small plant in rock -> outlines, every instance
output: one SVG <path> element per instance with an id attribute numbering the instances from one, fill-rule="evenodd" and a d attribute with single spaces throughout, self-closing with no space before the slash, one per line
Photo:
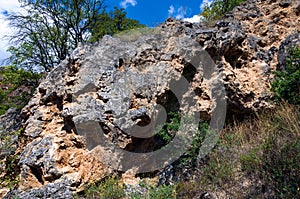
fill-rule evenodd
<path id="1" fill-rule="evenodd" d="M 174 137 L 176 133 L 179 129 L 181 124 L 181 116 L 180 112 L 171 112 L 169 113 L 168 114 L 168 120 L 164 125 L 158 132 L 156 135 L 156 137 L 164 142 L 164 144 L 166 144 L 170 142 Z"/>

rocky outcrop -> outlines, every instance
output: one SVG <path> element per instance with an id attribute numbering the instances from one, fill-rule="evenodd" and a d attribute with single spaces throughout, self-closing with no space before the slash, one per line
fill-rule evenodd
<path id="1" fill-rule="evenodd" d="M 268 100 L 272 97 L 269 84 L 273 77 L 270 71 L 275 70 L 278 62 L 277 55 L 281 43 L 288 35 L 299 34 L 299 3 L 293 2 L 270 1 L 250 1 L 236 8 L 222 20 L 212 27 L 208 27 L 204 24 L 195 24 L 169 19 L 156 29 L 122 34 L 115 38 L 107 36 L 97 43 L 79 46 L 69 58 L 56 67 L 40 85 L 31 101 L 22 111 L 24 134 L 32 140 L 22 149 L 19 164 L 21 170 L 19 188 L 10 193 L 23 198 L 46 198 L 52 194 L 64 193 L 63 198 L 71 198 L 70 191 L 80 191 L 85 184 L 102 179 L 116 170 L 125 171 L 132 169 L 137 172 L 154 171 L 170 163 L 170 154 L 180 155 L 185 140 L 179 139 L 172 149 L 155 153 L 156 149 L 162 147 L 157 137 L 153 135 L 156 128 L 163 124 L 169 117 L 168 113 L 180 111 L 187 114 L 199 114 L 202 120 L 215 121 L 212 126 L 218 128 L 224 123 L 226 107 L 225 97 L 228 105 L 229 117 L 233 114 L 237 116 L 271 107 L 273 106 Z M 192 131 L 184 129 L 181 137 L 190 137 Z M 37 196 L 41 191 L 43 195 Z"/>

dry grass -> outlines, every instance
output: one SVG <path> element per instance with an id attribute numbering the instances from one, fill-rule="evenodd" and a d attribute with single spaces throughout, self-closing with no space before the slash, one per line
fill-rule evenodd
<path id="1" fill-rule="evenodd" d="M 208 161 L 199 170 L 197 175 L 199 176 L 191 186 L 185 185 L 190 191 L 181 187 L 178 191 L 179 193 L 194 194 L 197 186 L 198 191 L 212 193 L 212 195 L 233 198 L 261 198 L 265 197 L 288 198 L 300 198 L 300 180 L 299 176 L 300 170 L 300 112 L 299 107 L 283 103 L 274 110 L 259 114 L 256 118 L 241 122 L 236 122 L 226 127 L 223 131 L 218 145 L 210 155 Z"/>

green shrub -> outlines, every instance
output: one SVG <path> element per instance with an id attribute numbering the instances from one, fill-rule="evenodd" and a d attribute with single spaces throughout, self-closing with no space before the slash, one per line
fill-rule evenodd
<path id="1" fill-rule="evenodd" d="M 200 148 L 201 147 L 205 137 L 212 133 L 210 129 L 210 127 L 208 123 L 204 121 L 200 121 L 198 126 L 198 130 L 193 137 L 192 142 L 191 140 L 191 145 L 187 151 L 180 157 L 179 162 L 179 168 L 186 167 L 195 167 L 197 161 Z"/>
<path id="2" fill-rule="evenodd" d="M 274 92 L 275 96 L 277 100 L 285 100 L 289 103 L 297 105 L 300 105 L 300 48 L 292 47 L 289 51 L 289 55 L 286 60 L 286 65 L 284 70 L 278 71 L 275 72 L 276 78 L 275 80 L 272 84 L 272 89 Z"/>
<path id="3" fill-rule="evenodd" d="M 299 107 L 291 104 L 284 103 L 272 110 L 269 110 L 256 116 L 257 117 L 241 121 L 237 121 L 231 125 L 226 127 L 221 134 L 219 141 L 213 150 L 204 158 L 198 161 L 197 167 L 193 169 L 189 168 L 188 171 L 192 173 L 193 181 L 179 182 L 176 186 L 176 197 L 181 198 L 194 198 L 195 196 L 206 192 L 219 194 L 221 190 L 226 190 L 229 198 L 262 198 L 266 197 L 279 198 L 300 198 L 300 180 L 299 176 L 300 170 L 300 111 Z M 203 135 L 199 134 L 199 143 L 201 143 L 206 134 L 210 132 L 207 124 L 203 123 L 200 132 L 207 131 Z M 184 156 L 180 159 L 185 159 L 184 163 L 191 162 L 191 156 Z M 244 186 L 242 189 L 240 185 L 247 181 L 247 192 Z M 195 154 L 192 150 L 190 153 Z"/>

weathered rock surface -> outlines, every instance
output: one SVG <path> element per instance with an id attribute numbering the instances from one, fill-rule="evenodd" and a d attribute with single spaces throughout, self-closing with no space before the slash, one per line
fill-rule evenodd
<path id="1" fill-rule="evenodd" d="M 229 114 L 241 115 L 273 106 L 268 101 L 272 96 L 270 89 L 271 71 L 276 69 L 278 63 L 277 54 L 281 43 L 287 36 L 300 33 L 299 3 L 292 1 L 286 3 L 274 0 L 264 1 L 250 1 L 234 9 L 232 13 L 212 27 L 207 27 L 203 24 L 193 24 L 170 19 L 155 30 L 142 34 L 122 35 L 116 38 L 106 36 L 96 44 L 79 46 L 70 57 L 57 66 L 39 86 L 34 96 L 22 112 L 24 132 L 32 141 L 23 149 L 19 164 L 21 170 L 19 188 L 6 196 L 16 195 L 20 198 L 72 198 L 71 191 L 79 191 L 86 183 L 99 180 L 111 174 L 115 168 L 107 164 L 107 158 L 116 163 L 123 159 L 112 152 L 106 151 L 105 142 L 114 143 L 122 149 L 133 152 L 149 152 L 155 148 L 155 138 L 151 137 L 155 125 L 151 125 L 151 120 L 159 110 L 155 108 L 157 104 L 163 105 L 167 112 L 181 110 L 185 112 L 198 111 L 203 119 L 209 120 L 215 108 L 215 98 L 212 92 L 216 81 L 222 80 L 226 91 Z M 183 88 L 177 87 L 183 76 L 187 80 L 188 86 Z M 188 99 L 194 91 L 193 106 L 188 106 Z M 183 96 L 179 101 L 174 94 L 175 89 Z M 209 54 L 216 65 L 215 71 L 210 58 L 202 59 Z M 195 71 L 196 62 L 202 66 Z"/>

